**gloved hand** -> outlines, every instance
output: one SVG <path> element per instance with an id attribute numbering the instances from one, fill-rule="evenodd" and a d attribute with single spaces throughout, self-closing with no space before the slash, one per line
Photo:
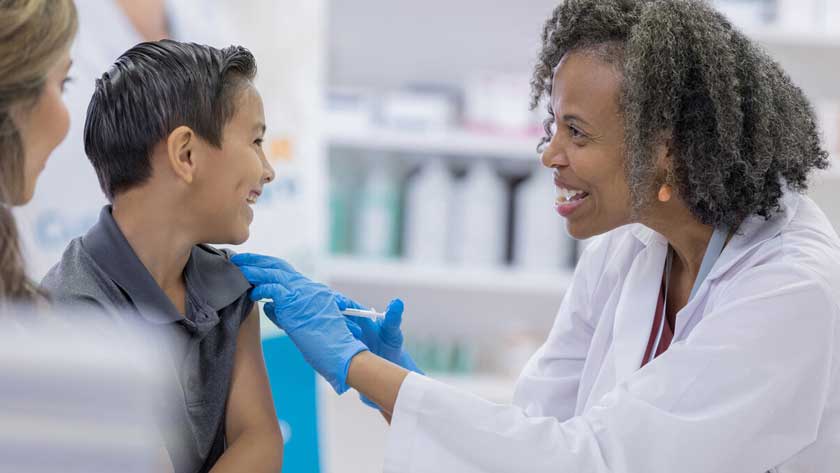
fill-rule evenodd
<path id="1" fill-rule="evenodd" d="M 404 338 L 400 327 L 405 306 L 401 300 L 395 299 L 389 305 L 385 313 L 385 318 L 375 321 L 361 317 L 346 316 L 348 327 L 355 337 L 364 343 L 371 352 L 408 370 L 424 374 L 417 366 L 411 357 L 403 349 Z M 338 307 L 342 310 L 348 308 L 367 309 L 342 295 L 337 294 Z M 375 409 L 380 408 L 365 396 L 360 394 L 362 402 Z"/>
<path id="2" fill-rule="evenodd" d="M 327 380 L 339 395 L 348 389 L 346 382 L 350 361 L 359 352 L 367 350 L 366 346 L 352 335 L 337 303 L 336 294 L 324 285 L 314 282 L 303 276 L 283 260 L 254 254 L 239 254 L 232 257 L 231 261 L 238 266 L 248 281 L 255 286 L 250 295 L 252 300 L 271 299 L 264 307 L 266 315 L 280 328 L 284 330 L 303 355 L 307 362 Z"/>

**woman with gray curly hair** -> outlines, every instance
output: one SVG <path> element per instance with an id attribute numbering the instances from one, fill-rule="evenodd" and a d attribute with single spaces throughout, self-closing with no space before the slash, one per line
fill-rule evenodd
<path id="1" fill-rule="evenodd" d="M 811 171 L 828 167 L 827 153 L 821 148 L 811 107 L 781 68 L 716 11 L 696 0 L 566 0 L 547 22 L 533 81 L 533 107 L 547 98 L 548 108 L 541 162 L 553 172 L 558 194 L 555 206 L 575 238 L 597 237 L 583 255 L 547 340 L 523 370 L 511 406 L 495 405 L 422 376 L 401 347 L 401 307 L 392 305 L 384 322 L 344 321 L 338 310 L 353 302 L 300 276 L 281 260 L 241 254 L 236 261 L 255 286 L 254 296 L 275 298 L 269 314 L 336 389 L 354 387 L 392 419 L 385 472 L 550 472 L 739 473 L 836 471 L 840 456 L 840 240 L 821 211 L 803 194 Z"/>

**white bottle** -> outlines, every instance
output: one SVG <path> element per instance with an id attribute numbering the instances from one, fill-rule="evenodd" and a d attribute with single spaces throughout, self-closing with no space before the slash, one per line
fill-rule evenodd
<path id="1" fill-rule="evenodd" d="M 405 253 L 408 258 L 422 264 L 440 264 L 445 261 L 446 255 L 448 224 L 447 226 L 448 209 L 451 201 L 452 184 L 452 175 L 441 158 L 431 158 L 421 169 L 418 174 L 409 180 L 406 191 L 405 240 Z"/>
<path id="2" fill-rule="evenodd" d="M 825 0 L 825 9 L 823 17 L 823 31 L 831 36 L 836 37 L 838 33 L 838 25 L 840 25 L 840 3 L 836 0 Z"/>
<path id="3" fill-rule="evenodd" d="M 514 264 L 522 269 L 533 270 L 554 270 L 572 266 L 576 244 L 564 229 L 565 220 L 557 214 L 553 207 L 556 195 L 550 172 L 537 170 L 517 187 L 514 199 L 515 213 L 513 252 Z"/>
<path id="4" fill-rule="evenodd" d="M 387 258 L 396 256 L 398 241 L 399 207 L 399 190 L 396 173 L 390 166 L 382 162 L 387 156 L 381 159 L 374 160 L 361 190 L 355 230 L 356 253 L 361 256 L 372 258 Z"/>
<path id="5" fill-rule="evenodd" d="M 457 200 L 452 207 L 453 228 L 459 229 L 452 236 L 452 260 L 467 266 L 499 266 L 504 263 L 507 239 L 507 226 L 508 194 L 506 182 L 499 176 L 488 162 L 481 160 L 471 166 L 465 178 L 459 183 L 456 192 Z"/>

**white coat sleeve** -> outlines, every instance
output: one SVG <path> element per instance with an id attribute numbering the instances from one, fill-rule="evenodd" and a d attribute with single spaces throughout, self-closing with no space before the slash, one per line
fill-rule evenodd
<path id="1" fill-rule="evenodd" d="M 574 277 L 564 297 L 547 340 L 528 362 L 520 375 L 514 394 L 513 404 L 522 408 L 526 415 L 552 417 L 563 420 L 574 416 L 581 377 L 594 332 L 595 321 L 591 320 L 591 293 L 598 281 L 587 280 L 595 275 L 601 275 L 605 250 L 599 251 L 599 247 L 607 244 L 602 240 L 589 245 L 577 267 Z"/>
<path id="2" fill-rule="evenodd" d="M 717 305 L 694 329 L 689 337 L 631 376 L 582 415 L 563 422 L 551 417 L 529 417 L 521 408 L 493 404 L 418 375 L 409 375 L 399 394 L 386 450 L 385 471 L 389 473 L 501 473 L 526 471 L 530 473 L 673 473 L 722 473 L 765 472 L 814 442 L 832 377 L 832 359 L 837 330 L 838 307 L 828 287 L 811 274 L 787 266 L 772 264 L 746 271 L 720 294 Z"/>

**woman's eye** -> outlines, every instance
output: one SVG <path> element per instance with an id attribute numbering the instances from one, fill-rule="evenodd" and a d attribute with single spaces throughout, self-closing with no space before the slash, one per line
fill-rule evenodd
<path id="1" fill-rule="evenodd" d="M 572 139 L 579 139 L 586 138 L 586 135 L 581 131 L 575 127 L 571 125 L 568 125 L 567 127 L 569 131 L 569 134 Z"/>
<path id="2" fill-rule="evenodd" d="M 73 78 L 69 77 L 66 77 L 61 83 L 61 91 L 62 93 L 66 91 L 67 85 L 73 82 Z"/>
<path id="3" fill-rule="evenodd" d="M 264 139 L 260 138 L 258 140 L 257 138 L 254 142 L 257 146 L 262 147 L 264 142 Z"/>

